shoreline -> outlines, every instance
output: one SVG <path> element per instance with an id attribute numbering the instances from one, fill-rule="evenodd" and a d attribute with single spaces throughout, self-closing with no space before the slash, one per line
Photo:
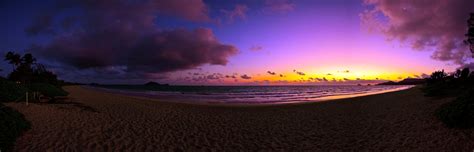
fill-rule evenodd
<path id="1" fill-rule="evenodd" d="M 411 89 L 418 86 L 413 85 L 409 85 L 403 87 L 378 91 L 364 93 L 360 93 L 339 95 L 333 95 L 323 96 L 319 98 L 313 100 L 301 101 L 276 101 L 258 102 L 252 103 L 254 102 L 220 102 L 208 100 L 209 101 L 197 101 L 199 102 L 192 101 L 188 101 L 191 99 L 183 99 L 163 98 L 159 98 L 164 96 L 154 95 L 145 93 L 149 91 L 142 90 L 144 91 L 130 90 L 116 89 L 96 87 L 90 86 L 81 86 L 83 88 L 101 92 L 120 95 L 134 98 L 147 100 L 151 100 L 159 102 L 168 102 L 181 103 L 195 105 L 207 105 L 211 106 L 215 105 L 220 106 L 264 106 L 298 104 L 312 103 L 325 102 L 331 102 L 329 101 L 348 99 L 360 97 L 376 95 L 388 93 L 401 91 Z M 154 92 L 153 90 L 149 92 Z M 175 91 L 171 93 L 176 93 Z"/>
<path id="2" fill-rule="evenodd" d="M 213 106 L 149 100 L 95 91 L 74 86 L 64 88 L 70 92 L 71 103 L 49 104 L 41 104 L 31 103 L 28 107 L 21 103 L 7 103 L 6 105 L 15 109 L 24 114 L 26 119 L 32 122 L 32 128 L 22 135 L 15 144 L 15 151 L 44 151 L 51 150 L 64 151 L 73 150 L 96 151 L 119 150 L 133 151 L 175 150 L 192 151 L 253 151 L 257 150 L 284 151 L 319 151 L 338 150 L 345 151 L 362 150 L 375 151 L 388 150 L 411 151 L 470 151 L 474 145 L 474 129 L 464 130 L 448 129 L 433 114 L 434 110 L 452 99 L 436 99 L 424 97 L 419 88 L 412 88 L 407 90 L 347 99 L 340 99 L 329 102 L 320 102 L 264 106 L 227 106 L 217 105 Z"/>

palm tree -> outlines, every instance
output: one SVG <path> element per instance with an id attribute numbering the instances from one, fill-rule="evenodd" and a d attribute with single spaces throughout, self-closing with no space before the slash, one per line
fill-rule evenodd
<path id="1" fill-rule="evenodd" d="M 32 54 L 28 53 L 24 55 L 21 59 L 22 62 L 23 60 L 23 63 L 27 65 L 31 65 L 35 63 L 36 62 L 36 58 L 33 57 Z"/>
<path id="2" fill-rule="evenodd" d="M 13 52 L 8 52 L 5 56 L 5 61 L 9 61 L 10 64 L 12 64 L 14 70 L 18 65 L 20 65 L 22 62 L 21 55 Z"/>

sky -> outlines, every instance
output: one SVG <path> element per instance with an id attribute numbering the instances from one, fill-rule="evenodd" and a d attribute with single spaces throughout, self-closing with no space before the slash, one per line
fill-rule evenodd
<path id="1" fill-rule="evenodd" d="M 0 4 L 0 32 L 4 34 L 0 39 L 0 54 L 12 51 L 23 53 L 32 53 L 38 60 L 62 79 L 73 82 L 110 84 L 115 83 L 138 84 L 150 81 L 180 85 L 326 85 L 378 83 L 384 81 L 399 81 L 406 78 L 422 78 L 437 70 L 452 71 L 460 67 L 472 65 L 470 50 L 463 42 L 467 28 L 466 23 L 470 12 L 474 12 L 474 1 L 466 0 L 277 0 L 101 0 L 59 0 L 30 1 L 24 0 L 2 0 Z M 13 68 L 6 62 L 0 62 L 1 75 L 6 76 Z"/>

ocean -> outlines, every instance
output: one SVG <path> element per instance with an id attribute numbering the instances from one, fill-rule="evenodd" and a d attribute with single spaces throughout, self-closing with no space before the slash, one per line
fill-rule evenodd
<path id="1" fill-rule="evenodd" d="M 386 85 L 364 86 L 345 85 L 343 86 L 263 86 L 180 86 L 158 87 L 152 87 L 140 85 L 104 85 L 102 86 L 88 86 L 88 88 L 97 90 L 134 96 L 162 99 L 168 99 L 171 101 L 181 102 L 204 103 L 256 104 L 275 104 L 290 103 L 313 102 L 323 101 L 369 95 L 408 89 L 414 86 L 400 85 Z"/>

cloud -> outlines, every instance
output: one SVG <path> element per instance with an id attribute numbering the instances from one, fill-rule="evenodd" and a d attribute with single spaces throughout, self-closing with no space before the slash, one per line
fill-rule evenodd
<path id="1" fill-rule="evenodd" d="M 284 75 L 283 74 L 279 74 L 280 77 L 284 77 Z"/>
<path id="2" fill-rule="evenodd" d="M 225 77 L 221 74 L 219 73 L 212 73 L 214 74 L 207 75 L 206 78 L 210 80 L 217 80 Z"/>
<path id="3" fill-rule="evenodd" d="M 181 29 L 160 30 L 155 24 L 155 20 L 159 19 L 156 14 L 174 15 L 192 21 L 208 21 L 207 8 L 201 0 L 181 0 L 171 1 L 160 0 L 156 1 L 144 1 L 140 3 L 133 3 L 129 1 L 73 1 L 74 6 L 83 11 L 82 16 L 77 17 L 76 26 L 70 30 L 54 35 L 53 41 L 44 45 L 31 47 L 45 58 L 81 69 L 102 68 L 117 66 L 125 67 L 124 71 L 128 72 L 149 73 L 161 73 L 196 68 L 204 64 L 219 65 L 227 65 L 229 57 L 235 55 L 238 51 L 235 46 L 221 43 L 214 35 L 211 29 L 205 28 L 198 28 L 193 30 Z M 49 26 L 35 26 L 36 21 L 32 26 L 39 28 L 34 30 L 25 30 L 31 34 L 41 33 L 49 28 L 51 24 L 37 24 Z M 54 17 L 64 15 L 57 12 L 50 15 Z"/>
<path id="4" fill-rule="evenodd" d="M 295 8 L 295 4 L 291 2 L 288 0 L 266 0 L 265 2 L 265 6 L 263 10 L 264 13 L 287 13 L 293 11 Z"/>
<path id="5" fill-rule="evenodd" d="M 245 74 L 240 76 L 242 77 L 240 78 L 245 79 L 251 79 L 251 77 Z"/>
<path id="6" fill-rule="evenodd" d="M 229 11 L 230 10 L 221 10 L 222 13 L 226 16 L 229 23 L 233 23 L 235 20 L 236 19 L 240 19 L 245 20 L 246 18 L 246 12 L 247 12 L 249 8 L 246 5 L 238 4 L 236 5 L 235 5 L 234 9 Z"/>
<path id="7" fill-rule="evenodd" d="M 58 17 L 61 12 L 68 9 L 83 10 L 84 16 L 65 16 L 61 22 L 63 24 L 70 25 L 73 21 L 83 19 L 88 20 L 87 26 L 115 23 L 119 23 L 125 26 L 132 23 L 136 25 L 151 25 L 155 20 L 157 15 L 170 15 L 183 18 L 190 21 L 207 22 L 211 20 L 208 14 L 208 6 L 201 0 L 175 0 L 171 1 L 167 0 L 144 0 L 139 2 L 106 0 L 106 1 L 71 0 L 69 1 L 58 1 L 53 8 L 49 8 L 42 12 L 38 12 L 39 15 L 33 20 L 32 24 L 25 29 L 25 32 L 30 35 L 35 35 L 45 33 L 56 33 L 53 30 L 54 23 L 53 19 Z"/>
<path id="8" fill-rule="evenodd" d="M 263 47 L 259 45 L 255 45 L 249 48 L 251 51 L 259 51 L 263 50 Z"/>
<path id="9" fill-rule="evenodd" d="M 459 67 L 458 68 L 458 69 L 469 68 L 469 69 L 474 71 L 474 62 L 469 62 L 471 63 L 466 63 L 466 64 Z"/>
<path id="10" fill-rule="evenodd" d="M 294 70 L 292 71 L 301 76 L 304 76 L 305 74 L 305 73 L 300 71 Z"/>
<path id="11" fill-rule="evenodd" d="M 461 65 L 465 63 L 467 59 L 471 57 L 470 53 L 467 47 L 463 42 L 464 36 L 467 27 L 466 22 L 469 17 L 469 13 L 474 11 L 474 1 L 470 0 L 456 0 L 452 1 L 444 0 L 417 1 L 411 0 L 400 0 L 396 1 L 390 0 L 365 0 L 364 2 L 368 7 L 360 16 L 363 24 L 369 27 L 370 30 L 374 30 L 382 32 L 388 39 L 400 41 L 410 45 L 413 49 L 420 50 L 433 50 L 432 58 L 437 60 L 446 61 L 451 61 L 457 64 Z"/>
<path id="12" fill-rule="evenodd" d="M 276 73 L 275 72 L 267 71 L 268 74 L 272 75 L 276 75 Z"/>
<path id="13" fill-rule="evenodd" d="M 323 81 L 327 82 L 328 81 L 324 76 L 322 80 Z"/>
<path id="14" fill-rule="evenodd" d="M 89 83 L 92 81 L 108 83 L 140 83 L 145 82 L 142 80 L 161 80 L 169 78 L 169 74 L 165 73 L 154 73 L 132 72 L 126 72 L 126 67 L 122 66 L 113 66 L 109 67 L 95 68 L 80 70 L 73 70 L 73 68 L 68 66 L 62 66 L 46 65 L 48 69 L 52 71 L 59 76 L 60 79 L 67 78 L 72 80 L 75 82 L 80 82 Z"/>

